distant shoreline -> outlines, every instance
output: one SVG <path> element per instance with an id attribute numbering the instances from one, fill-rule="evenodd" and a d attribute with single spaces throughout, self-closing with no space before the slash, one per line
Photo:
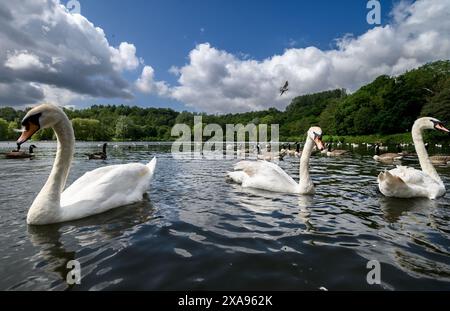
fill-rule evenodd
<path id="1" fill-rule="evenodd" d="M 411 144 L 413 143 L 412 138 L 410 133 L 400 133 L 402 134 L 380 135 L 375 134 L 373 135 L 324 135 L 323 142 L 340 143 L 355 143 L 360 144 L 364 143 L 373 144 L 377 143 L 388 144 L 398 144 L 402 143 Z M 131 143 L 171 143 L 175 142 L 177 138 L 175 137 L 170 140 L 93 140 L 77 140 L 77 142 L 96 143 L 103 142 L 124 144 Z M 303 136 L 298 136 L 280 139 L 280 143 L 292 143 L 305 140 Z M 39 140 L 33 139 L 30 141 L 39 142 L 52 142 L 57 140 Z M 15 142 L 15 140 L 4 140 L 0 142 Z M 203 143 L 207 142 L 210 138 L 204 137 Z M 440 141 L 445 140 L 447 137 L 441 137 Z M 225 141 L 222 143 L 231 143 L 226 141 Z M 430 140 L 434 140 L 433 138 L 429 138 Z M 241 143 L 240 141 L 235 143 Z"/>

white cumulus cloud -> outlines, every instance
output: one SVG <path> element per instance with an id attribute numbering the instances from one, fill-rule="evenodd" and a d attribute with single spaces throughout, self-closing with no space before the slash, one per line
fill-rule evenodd
<path id="1" fill-rule="evenodd" d="M 16 52 L 12 55 L 9 55 L 5 63 L 5 66 L 10 68 L 14 70 L 22 70 L 31 69 L 35 68 L 40 69 L 44 68 L 44 66 L 37 56 L 29 53 L 25 50 L 25 51 Z"/>
<path id="2" fill-rule="evenodd" d="M 102 29 L 96 26 L 80 14 L 72 14 L 57 0 L 23 0 L 19 4 L 14 1 L 0 1 L 0 105 L 21 105 L 32 104 L 45 100 L 53 100 L 70 101 L 75 98 L 92 97 L 132 99 L 132 85 L 121 76 L 123 71 L 136 69 L 140 62 L 136 55 L 136 47 L 132 44 L 123 41 L 118 47 L 110 46 Z"/>
<path id="3" fill-rule="evenodd" d="M 136 56 L 136 47 L 132 44 L 126 42 L 122 42 L 117 49 L 113 47 L 110 47 L 111 55 L 111 60 L 115 67 L 115 69 L 120 71 L 125 70 L 132 70 L 136 69 L 139 65 L 140 61 Z"/>
<path id="4" fill-rule="evenodd" d="M 353 91 L 382 74 L 396 75 L 431 61 L 450 58 L 450 0 L 419 0 L 413 3 L 401 2 L 391 11 L 392 21 L 389 25 L 376 27 L 357 37 L 347 35 L 337 40 L 336 49 L 322 50 L 315 47 L 285 49 L 284 54 L 272 56 L 262 60 L 245 59 L 214 47 L 207 43 L 198 44 L 190 53 L 186 64 L 178 68 L 173 66 L 170 71 L 178 76 L 178 83 L 163 94 L 199 110 L 214 113 L 219 113 L 256 110 L 272 107 L 283 109 L 294 97 L 302 94 L 337 88 L 345 88 Z M 288 79 L 290 88 L 289 92 L 280 97 L 278 90 Z M 155 83 L 151 74 L 151 86 Z M 157 92 L 151 88 L 148 92 Z"/>
<path id="5" fill-rule="evenodd" d="M 138 91 L 145 93 L 155 93 L 161 96 L 169 96 L 169 87 L 165 82 L 161 81 L 154 81 L 154 69 L 148 65 L 143 68 L 141 76 L 136 80 L 135 85 Z"/>

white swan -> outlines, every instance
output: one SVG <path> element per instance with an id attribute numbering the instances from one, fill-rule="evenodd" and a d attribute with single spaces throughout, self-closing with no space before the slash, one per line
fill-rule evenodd
<path id="1" fill-rule="evenodd" d="M 406 198 L 419 197 L 434 199 L 445 194 L 446 189 L 436 170 L 429 159 L 423 140 L 422 134 L 422 130 L 427 129 L 434 129 L 448 133 L 450 132 L 440 121 L 434 118 L 425 117 L 416 120 L 412 128 L 412 137 L 422 170 L 418 170 L 410 167 L 399 166 L 392 170 L 380 173 L 378 177 L 378 182 L 381 193 L 388 197 Z"/>
<path id="2" fill-rule="evenodd" d="M 315 143 L 321 151 L 324 147 L 322 140 L 322 130 L 318 127 L 311 127 L 308 132 L 306 141 L 300 161 L 300 182 L 298 183 L 276 164 L 265 161 L 242 161 L 236 164 L 233 172 L 228 172 L 227 176 L 233 181 L 240 184 L 244 187 L 254 188 L 277 192 L 303 194 L 314 194 L 314 185 L 309 174 L 309 159 Z"/>
<path id="3" fill-rule="evenodd" d="M 56 106 L 48 104 L 44 104 L 30 110 L 22 121 L 23 132 L 17 143 L 22 144 L 41 128 L 54 128 L 58 141 L 56 157 L 50 176 L 30 207 L 27 217 L 27 224 L 41 225 L 75 220 L 104 212 L 111 209 L 133 203 L 142 200 L 144 193 L 147 189 L 154 172 L 156 162 L 156 158 L 146 165 L 138 163 L 134 163 L 102 167 L 86 173 L 77 180 L 63 192 L 73 157 L 75 140 L 72 125 L 62 109 Z"/>

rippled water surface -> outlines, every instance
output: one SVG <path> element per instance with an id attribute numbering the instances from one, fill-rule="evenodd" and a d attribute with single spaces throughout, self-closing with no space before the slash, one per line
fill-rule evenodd
<path id="1" fill-rule="evenodd" d="M 317 192 L 315 196 L 303 196 L 251 190 L 226 182 L 225 175 L 237 160 L 177 160 L 172 158 L 169 145 L 143 143 L 139 146 L 108 148 L 109 158 L 105 161 L 89 161 L 83 156 L 84 152 L 100 150 L 96 143 L 77 143 L 76 153 L 69 179 L 70 183 L 87 171 L 106 165 L 133 162 L 145 162 L 156 156 L 158 160 L 156 172 L 147 196 L 142 202 L 78 221 L 39 227 L 26 225 L 27 210 L 49 174 L 56 149 L 56 144 L 39 142 L 35 160 L 6 160 L 0 154 L 0 289 L 19 290 L 51 289 L 96 290 L 144 289 L 153 290 L 191 289 L 228 290 L 251 289 L 317 290 L 322 286 L 329 290 L 348 289 L 425 289 L 450 290 L 450 212 L 449 195 L 434 201 L 423 199 L 402 200 L 385 198 L 378 192 L 376 178 L 380 171 L 394 166 L 376 164 L 364 147 L 343 158 L 331 158 L 315 155 L 311 161 L 311 173 Z M 68 286 L 66 282 L 66 262 L 77 259 L 83 268 L 81 285 Z M 381 265 L 382 286 L 366 284 L 368 260 L 378 260 Z M 299 163 L 297 158 L 288 158 L 279 165 L 297 180 Z M 450 167 L 439 167 L 438 172 L 450 190 Z M 14 143 L 0 143 L 0 153 L 14 149 Z M 412 157 L 402 163 L 418 168 L 418 160 Z"/>

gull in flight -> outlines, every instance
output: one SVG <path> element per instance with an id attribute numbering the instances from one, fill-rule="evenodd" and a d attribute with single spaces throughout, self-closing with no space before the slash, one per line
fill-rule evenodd
<path id="1" fill-rule="evenodd" d="M 290 89 L 288 89 L 289 84 L 288 81 L 286 81 L 283 87 L 280 88 L 280 96 L 281 96 L 286 92 Z"/>

